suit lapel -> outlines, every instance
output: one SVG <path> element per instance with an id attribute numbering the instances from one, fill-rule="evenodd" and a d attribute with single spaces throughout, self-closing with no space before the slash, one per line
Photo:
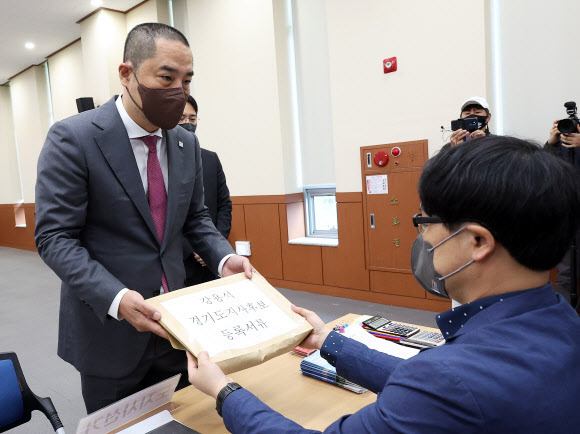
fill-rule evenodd
<path id="1" fill-rule="evenodd" d="M 165 137 L 168 157 L 168 198 L 167 211 L 165 225 L 164 239 L 161 246 L 161 252 L 166 248 L 167 241 L 170 237 L 169 233 L 173 225 L 177 211 L 179 191 L 181 185 L 183 166 L 183 148 L 178 146 L 178 142 L 177 133 L 173 130 L 164 131 L 163 133 Z"/>
<path id="2" fill-rule="evenodd" d="M 134 204 L 140 213 L 149 229 L 155 238 L 158 239 L 150 208 L 144 191 L 142 182 L 132 148 L 125 128 L 114 102 L 114 98 L 100 108 L 101 112 L 94 122 L 103 131 L 95 136 L 95 140 L 101 151 L 115 175 Z"/>

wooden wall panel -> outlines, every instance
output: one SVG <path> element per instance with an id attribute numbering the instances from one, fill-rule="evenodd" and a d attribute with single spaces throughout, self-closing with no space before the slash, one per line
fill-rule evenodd
<path id="1" fill-rule="evenodd" d="M 279 205 L 280 225 L 280 237 L 282 245 L 283 273 L 285 280 L 322 285 L 323 281 L 322 272 L 322 255 L 320 246 L 294 245 L 288 244 L 288 229 L 286 204 Z"/>
<path id="2" fill-rule="evenodd" d="M 232 205 L 232 218 L 231 229 L 230 234 L 228 240 L 234 249 L 235 251 L 235 241 L 246 241 L 245 215 L 244 210 L 244 205 Z"/>
<path id="3" fill-rule="evenodd" d="M 388 272 L 370 270 L 370 283 L 371 291 L 409 297 L 422 298 L 426 298 L 426 292 L 416 281 L 412 273 Z"/>
<path id="4" fill-rule="evenodd" d="M 339 203 L 337 205 L 339 240 L 339 247 L 322 247 L 323 277 L 325 285 L 369 291 L 369 272 L 366 268 L 365 263 L 364 229 L 362 203 Z"/>
<path id="5" fill-rule="evenodd" d="M 279 212 L 277 204 L 249 204 L 244 206 L 245 232 L 247 241 L 251 241 L 251 255 L 250 260 L 255 268 L 265 277 L 283 279 L 282 266 L 282 255 L 280 237 L 280 233 Z"/>
<path id="6" fill-rule="evenodd" d="M 35 220 L 34 217 L 35 208 L 34 204 L 22 204 L 21 207 L 24 208 L 26 219 L 26 227 L 15 227 L 15 220 L 14 209 L 15 205 L 11 204 L 0 204 L 0 246 L 11 247 L 25 250 L 36 251 L 34 239 Z"/>
<path id="7" fill-rule="evenodd" d="M 402 296 L 343 288 L 289 281 L 285 280 L 269 279 L 269 281 L 273 286 L 314 293 L 370 302 L 410 308 L 426 310 L 436 312 L 442 312 L 451 308 L 451 301 L 440 301 L 423 298 L 406 297 Z M 369 312 L 352 312 L 363 315 Z"/>

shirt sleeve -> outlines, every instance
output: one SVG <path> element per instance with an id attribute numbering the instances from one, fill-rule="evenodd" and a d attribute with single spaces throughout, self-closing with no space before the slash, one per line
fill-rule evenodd
<path id="1" fill-rule="evenodd" d="M 486 426 L 480 409 L 471 391 L 451 369 L 439 362 L 433 362 L 420 357 L 416 357 L 402 362 L 377 398 L 376 402 L 365 407 L 353 414 L 343 416 L 328 427 L 324 432 L 329 434 L 348 433 L 411 433 L 440 434 L 453 432 L 470 433 L 485 432 Z M 222 407 L 224 422 L 228 430 L 233 433 L 314 433 L 319 431 L 307 430 L 273 410 L 248 391 L 241 389 L 228 395 Z"/>
<path id="2" fill-rule="evenodd" d="M 110 309 L 109 307 L 108 315 L 120 321 L 124 319 L 124 317 L 123 316 L 119 314 L 118 310 L 120 305 L 120 302 L 122 298 L 129 290 L 128 288 L 124 288 L 118 293 L 111 304 Z"/>
<path id="3" fill-rule="evenodd" d="M 321 356 L 337 369 L 337 374 L 347 379 L 376 393 L 381 391 L 394 369 L 404 360 L 369 348 L 365 345 L 361 343 L 335 332 L 331 332 L 321 347 Z"/>

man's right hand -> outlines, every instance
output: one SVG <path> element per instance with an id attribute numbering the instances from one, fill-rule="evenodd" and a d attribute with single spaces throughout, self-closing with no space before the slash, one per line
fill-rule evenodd
<path id="1" fill-rule="evenodd" d="M 561 138 L 561 134 L 557 127 L 559 120 L 555 120 L 557 121 L 554 121 L 553 125 L 550 131 L 550 136 L 547 142 L 549 146 L 554 146 L 559 142 Z"/>
<path id="2" fill-rule="evenodd" d="M 305 318 L 309 322 L 313 329 L 300 345 L 304 348 L 309 349 L 320 349 L 322 345 L 331 331 L 317 314 L 309 310 L 292 305 L 292 310 Z"/>
<path id="3" fill-rule="evenodd" d="M 456 146 L 464 141 L 466 136 L 468 136 L 468 131 L 463 129 L 459 129 L 459 130 L 454 131 L 450 137 L 450 142 L 452 146 Z"/>
<path id="4" fill-rule="evenodd" d="M 123 296 L 120 303 L 118 312 L 136 329 L 140 332 L 150 331 L 165 339 L 169 338 L 167 333 L 163 327 L 158 322 L 161 318 L 161 313 L 153 307 L 146 303 L 142 295 L 136 291 L 128 290 Z"/>

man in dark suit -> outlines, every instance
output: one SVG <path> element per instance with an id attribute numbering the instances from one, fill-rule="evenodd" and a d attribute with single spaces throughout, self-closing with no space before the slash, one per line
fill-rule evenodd
<path id="1" fill-rule="evenodd" d="M 117 99 L 112 99 L 98 108 L 55 123 L 49 132 L 39 159 L 36 192 L 36 243 L 40 255 L 62 280 L 58 355 L 80 371 L 83 395 L 89 413 L 170 376 L 187 371 L 185 353 L 170 348 L 165 330 L 157 323 L 162 314 L 145 302 L 146 298 L 183 287 L 185 276 L 183 265 L 182 238 L 186 237 L 214 274 L 225 276 L 244 271 L 250 277 L 253 269 L 247 259 L 236 255 L 230 245 L 215 228 L 203 203 L 202 167 L 198 139 L 177 126 L 185 104 L 192 75 L 192 56 L 187 39 L 172 27 L 154 22 L 136 26 L 127 36 L 123 61 L 119 68 L 120 81 L 125 90 Z"/>
<path id="2" fill-rule="evenodd" d="M 201 154 L 203 169 L 203 179 L 205 203 L 216 229 L 227 239 L 231 230 L 232 206 L 225 176 L 218 155 L 214 152 L 201 148 Z M 186 286 L 190 286 L 213 280 L 216 278 L 199 255 L 195 253 L 190 243 L 184 238 L 183 244 L 184 256 L 184 263 L 186 274 Z M 198 106 L 196 101 L 190 94 L 179 125 L 192 133 L 196 133 Z"/>

